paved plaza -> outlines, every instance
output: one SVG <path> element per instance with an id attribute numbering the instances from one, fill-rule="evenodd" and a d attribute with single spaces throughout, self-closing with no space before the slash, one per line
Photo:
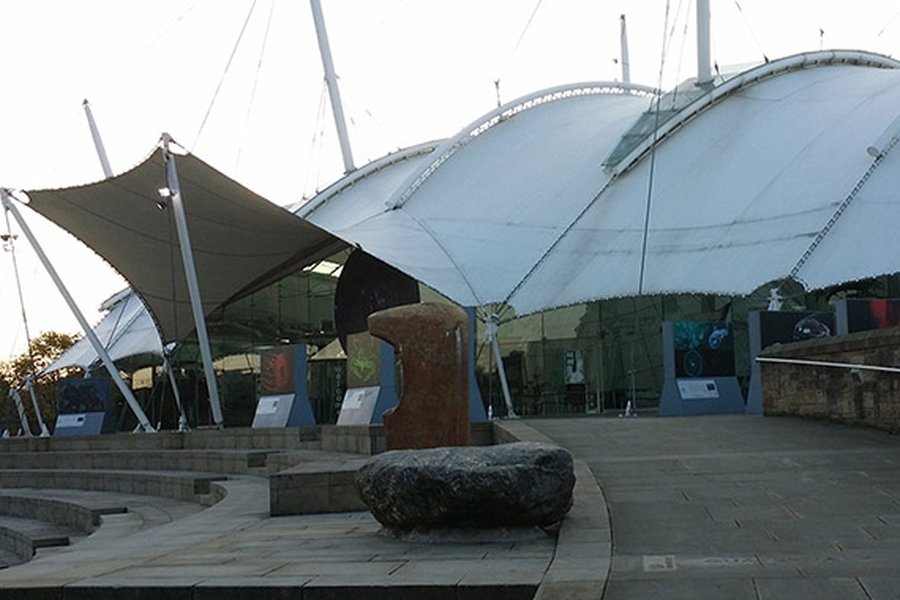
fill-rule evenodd
<path id="1" fill-rule="evenodd" d="M 799 419 L 772 417 L 721 417 L 537 420 L 528 424 L 571 450 L 575 457 L 586 462 L 598 480 L 608 503 L 612 526 L 612 566 L 604 598 L 611 600 L 667 598 L 762 600 L 813 598 L 817 600 L 883 600 L 900 598 L 900 438 L 881 431 Z"/>
<path id="2" fill-rule="evenodd" d="M 559 530 L 544 536 L 498 531 L 486 536 L 435 544 L 432 539 L 398 539 L 385 535 L 367 511 L 270 517 L 268 480 L 257 467 L 221 476 L 222 499 L 208 507 L 177 497 L 183 490 L 170 486 L 168 498 L 93 490 L 25 488 L 20 482 L 53 469 L 11 469 L 11 455 L 0 472 L 0 502 L 13 503 L 15 498 L 40 498 L 52 505 L 91 507 L 104 515 L 98 531 L 67 546 L 39 548 L 33 561 L 0 570 L 0 598 L 68 600 L 86 598 L 242 599 L 247 598 L 388 598 L 621 600 L 626 599 L 837 599 L 883 600 L 900 596 L 900 439 L 882 431 L 790 418 L 729 416 L 663 419 L 643 416 L 635 418 L 571 418 L 504 421 L 497 428 L 518 439 L 550 439 L 570 449 L 576 459 L 576 505 Z M 259 452 L 231 450 L 180 455 L 186 466 L 202 459 L 223 466 Z M 91 485 L 109 486 L 126 475 L 138 482 L 137 472 L 116 471 L 96 453 L 88 452 L 103 477 L 90 477 Z M 73 462 L 74 453 L 44 451 L 30 461 Z M 317 451 L 272 453 L 282 458 L 316 463 Z M 322 464 L 335 465 L 335 453 L 329 453 Z M 170 471 L 167 478 L 187 477 L 187 472 Z M 62 482 L 65 469 L 59 468 L 52 481 Z M 231 462 L 211 460 L 217 452 Z M 16 523 L 3 516 L 0 527 Z"/>

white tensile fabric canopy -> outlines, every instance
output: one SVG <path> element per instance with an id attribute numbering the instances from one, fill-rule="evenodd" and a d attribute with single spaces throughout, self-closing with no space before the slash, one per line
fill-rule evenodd
<path id="1" fill-rule="evenodd" d="M 113 361 L 139 355 L 155 355 L 161 357 L 164 351 L 155 324 L 146 308 L 132 290 L 127 289 L 104 303 L 104 308 L 109 310 L 93 330 Z M 99 361 L 99 356 L 87 338 L 83 337 L 65 351 L 38 375 L 44 375 L 68 367 L 80 367 L 86 370 Z"/>
<path id="2" fill-rule="evenodd" d="M 142 163 L 124 174 L 85 186 L 27 192 L 31 208 L 79 238 L 108 262 L 128 281 L 147 307 L 157 325 L 164 343 L 183 340 L 195 329 L 171 206 L 167 208 L 158 190 L 168 187 L 163 150 L 158 148 Z M 342 241 L 246 189 L 190 154 L 174 156 L 185 210 L 204 313 L 208 314 L 225 303 L 254 291 L 286 274 L 322 259 L 347 246 Z"/>
<path id="3" fill-rule="evenodd" d="M 366 177 L 337 197 L 329 188 L 300 210 L 299 215 L 361 246 L 364 250 L 421 281 L 464 306 L 476 306 L 503 299 L 582 208 L 610 178 L 600 165 L 635 119 L 646 109 L 653 94 L 647 88 L 614 84 L 579 84 L 540 92 L 488 114 L 436 148 L 427 157 L 417 153 L 408 161 L 395 161 L 390 170 L 406 175 L 402 180 L 381 169 L 376 177 Z M 369 210 L 343 211 L 344 196 L 352 204 L 365 197 Z"/>
<path id="4" fill-rule="evenodd" d="M 406 177 L 389 192 L 361 180 L 353 189 L 353 198 L 368 196 L 371 208 L 358 217 L 340 208 L 343 198 L 332 193 L 326 204 L 316 197 L 298 213 L 466 306 L 504 302 L 522 314 L 604 298 L 650 294 L 688 293 L 747 294 L 767 283 L 792 279 L 811 289 L 897 271 L 896 253 L 900 191 L 900 151 L 890 151 L 900 134 L 900 62 L 864 52 L 815 52 L 777 60 L 733 77 L 688 104 L 617 163 L 603 166 L 627 131 L 654 105 L 648 90 L 612 84 L 582 84 L 535 94 L 494 111 L 426 155 L 396 163 Z M 639 278 L 645 248 L 644 277 Z"/>

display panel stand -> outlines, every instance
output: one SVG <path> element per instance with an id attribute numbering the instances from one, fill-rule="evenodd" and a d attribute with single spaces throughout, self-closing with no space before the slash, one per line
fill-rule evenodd
<path id="1" fill-rule="evenodd" d="M 733 375 L 724 376 L 717 374 L 705 376 L 702 367 L 695 370 L 696 376 L 686 377 L 678 375 L 684 370 L 678 368 L 675 338 L 674 321 L 663 321 L 662 327 L 664 381 L 659 406 L 659 416 L 681 416 L 719 414 L 738 414 L 746 412 L 744 402 L 737 378 Z"/>
<path id="2" fill-rule="evenodd" d="M 274 428 L 312 426 L 316 423 L 307 392 L 307 348 L 305 344 L 274 348 L 261 353 L 261 373 L 260 396 L 251 428 Z"/>
<path id="3" fill-rule="evenodd" d="M 337 421 L 337 426 L 356 425 L 383 424 L 383 413 L 396 406 L 398 401 L 395 379 L 396 374 L 394 349 L 392 345 L 365 332 L 347 335 L 347 387 Z"/>
<path id="4" fill-rule="evenodd" d="M 750 311 L 748 315 L 749 345 L 751 362 L 750 371 L 751 375 L 746 410 L 747 414 L 763 414 L 761 368 L 756 359 L 763 349 L 775 344 L 795 342 L 834 335 L 835 327 L 835 314 L 828 311 Z"/>
<path id="5" fill-rule="evenodd" d="M 58 402 L 58 411 L 53 436 L 58 437 L 101 434 L 109 433 L 114 421 L 110 416 L 110 380 L 98 376 L 78 379 L 62 379 L 57 384 Z"/>
<path id="6" fill-rule="evenodd" d="M 475 369 L 477 352 L 476 345 L 477 336 L 476 331 L 476 308 L 469 307 L 464 309 L 469 319 L 468 376 L 469 398 L 469 414 L 470 422 L 482 422 L 487 421 L 487 415 L 480 391 L 477 382 L 476 373 Z"/>
<path id="7" fill-rule="evenodd" d="M 841 298 L 835 304 L 836 335 L 846 335 L 851 333 L 896 327 L 900 326 L 900 298 Z"/>
<path id="8" fill-rule="evenodd" d="M 762 351 L 760 316 L 760 311 L 750 311 L 748 314 L 748 327 L 750 351 L 750 381 L 745 412 L 748 414 L 763 415 L 761 372 L 761 368 L 756 359 Z"/>

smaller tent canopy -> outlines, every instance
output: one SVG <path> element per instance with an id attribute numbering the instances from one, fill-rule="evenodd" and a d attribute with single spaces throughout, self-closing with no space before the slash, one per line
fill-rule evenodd
<path id="1" fill-rule="evenodd" d="M 27 192 L 30 207 L 80 239 L 112 265 L 130 284 L 144 302 L 157 325 L 164 343 L 182 340 L 195 330 L 173 216 L 159 192 L 167 186 L 164 150 L 157 148 L 146 160 L 126 173 L 89 185 Z M 250 191 L 190 154 L 174 156 L 182 196 L 205 315 L 230 301 L 252 293 L 291 272 L 318 261 L 347 246 L 342 241 Z"/>
<path id="2" fill-rule="evenodd" d="M 109 311 L 93 329 L 97 337 L 104 346 L 113 361 L 145 354 L 161 356 L 163 350 L 157 330 L 149 313 L 144 305 L 131 289 L 126 289 L 107 300 L 100 309 Z M 80 367 L 86 370 L 98 361 L 99 357 L 87 338 L 82 338 L 66 350 L 54 361 L 38 374 L 45 375 L 67 367 Z"/>

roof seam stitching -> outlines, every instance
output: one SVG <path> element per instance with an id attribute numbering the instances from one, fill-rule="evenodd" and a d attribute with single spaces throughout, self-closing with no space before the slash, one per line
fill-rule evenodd
<path id="1" fill-rule="evenodd" d="M 458 134 L 452 145 L 448 148 L 421 172 L 400 195 L 397 201 L 388 205 L 391 210 L 402 207 L 440 167 L 463 147 L 479 136 L 500 124 L 530 109 L 552 102 L 582 96 L 619 94 L 642 97 L 655 97 L 655 91 L 641 87 L 609 83 L 610 84 L 581 85 L 555 90 L 519 101 L 514 104 L 499 108 L 485 116 L 483 120 L 477 121 L 463 130 L 465 133 Z"/>
<path id="2" fill-rule="evenodd" d="M 868 181 L 881 164 L 884 158 L 900 141 L 900 137 L 894 137 L 886 149 L 876 157 L 862 176 L 841 203 L 831 217 L 822 228 L 790 272 L 787 278 L 796 280 L 806 287 L 805 282 L 799 277 L 799 273 L 827 235 L 832 231 L 835 225 L 854 199 L 858 196 Z"/>
<path id="3" fill-rule="evenodd" d="M 895 60 L 865 53 L 856 53 L 844 51 L 828 51 L 809 54 L 802 54 L 771 62 L 756 68 L 762 72 L 747 77 L 739 76 L 727 81 L 683 108 L 676 116 L 662 125 L 656 141 L 645 140 L 615 165 L 608 168 L 610 172 L 621 174 L 628 171 L 642 160 L 649 152 L 651 147 L 660 145 L 674 133 L 725 99 L 741 91 L 775 77 L 789 72 L 798 71 L 812 67 L 839 64 L 845 65 L 866 66 L 877 68 L 900 68 L 900 63 Z"/>
<path id="4" fill-rule="evenodd" d="M 305 219 L 329 203 L 342 193 L 375 175 L 394 165 L 432 153 L 437 148 L 438 144 L 429 143 L 426 147 L 387 160 L 373 168 L 369 169 L 365 167 L 355 172 L 356 177 L 351 177 L 342 185 L 317 200 L 313 206 L 300 205 L 295 214 Z M 315 196 L 310 199 L 310 203 L 316 200 Z"/>
<path id="5" fill-rule="evenodd" d="M 526 282 L 537 270 L 543 263 L 551 253 L 594 205 L 616 179 L 616 177 L 610 177 L 600 190 L 560 234 L 522 278 L 512 289 L 503 301 L 504 304 L 508 304 Z"/>
<path id="6" fill-rule="evenodd" d="M 465 283 L 478 305 L 485 304 L 469 280 L 465 272 L 461 266 L 454 258 L 438 237 L 428 226 L 412 215 L 406 213 L 408 217 L 418 224 L 436 244 L 445 255 L 460 275 L 462 279 Z"/>

